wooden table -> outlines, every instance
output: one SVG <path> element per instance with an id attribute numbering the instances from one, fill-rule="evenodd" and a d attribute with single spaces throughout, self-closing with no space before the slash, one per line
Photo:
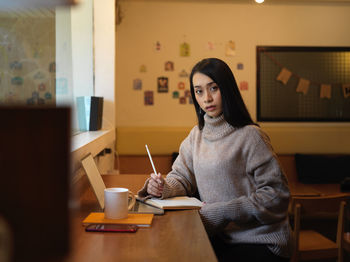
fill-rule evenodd
<path id="1" fill-rule="evenodd" d="M 71 251 L 68 257 L 63 261 L 68 262 L 85 261 L 83 262 L 96 261 L 101 261 L 105 262 L 114 261 L 205 261 L 217 261 L 216 257 L 198 213 L 196 210 L 178 211 L 166 211 L 165 215 L 161 216 L 155 216 L 151 228 L 141 228 L 135 233 L 98 233 L 86 232 L 81 222 L 91 211 L 99 211 L 97 201 L 85 175 L 75 186 L 76 198 L 76 207 L 73 212 L 71 227 Z M 338 184 L 316 185 L 311 185 L 291 182 L 290 185 L 291 196 L 316 196 L 340 193 L 340 187 Z M 150 175 L 104 175 L 103 178 L 107 187 L 125 187 L 135 193 L 143 186 L 145 181 Z"/>
<path id="2" fill-rule="evenodd" d="M 90 212 L 97 211 L 97 201 L 88 183 L 86 177 L 83 177 L 79 185 L 76 186 L 77 192 L 76 196 L 80 205 L 73 213 L 71 228 L 71 251 L 68 257 L 63 261 L 68 262 L 82 261 L 86 262 L 93 261 L 101 261 L 103 262 L 114 261 L 217 261 L 216 257 L 209 240 L 197 210 L 173 211 L 166 211 L 163 216 L 154 216 L 151 228 L 141 228 L 135 233 L 106 233 L 86 232 L 81 222 Z M 135 193 L 142 187 L 148 175 L 105 175 L 103 178 L 107 187 L 126 187 Z"/>

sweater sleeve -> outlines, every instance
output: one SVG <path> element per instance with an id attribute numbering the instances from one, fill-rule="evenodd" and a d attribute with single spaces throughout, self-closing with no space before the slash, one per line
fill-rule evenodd
<path id="1" fill-rule="evenodd" d="M 168 174 L 165 180 L 166 181 L 166 185 L 163 192 L 162 198 L 166 198 L 176 196 L 186 195 L 191 196 L 195 194 L 197 187 L 195 178 L 193 170 L 193 154 L 192 156 L 193 133 L 196 127 L 190 132 L 190 133 L 184 141 L 180 144 L 179 154 L 173 164 L 172 169 Z"/>
<path id="2" fill-rule="evenodd" d="M 192 134 L 196 126 L 180 145 L 179 154 L 173 164 L 172 169 L 167 175 L 165 179 L 165 182 L 161 199 L 177 196 L 182 196 L 186 195 L 190 196 L 194 195 L 197 189 L 196 181 L 193 173 L 192 148 Z M 149 179 L 147 179 L 142 189 L 138 193 L 139 197 L 144 198 L 148 198 L 147 187 Z"/>
<path id="3" fill-rule="evenodd" d="M 248 195 L 235 198 L 225 202 L 221 202 L 206 204 L 200 211 L 203 222 L 209 234 L 220 232 L 229 222 L 233 222 L 238 226 L 262 224 L 260 225 L 277 223 L 286 219 L 290 195 L 286 177 L 285 177 L 267 136 L 261 130 L 251 127 L 247 134 L 247 138 L 242 149 L 242 152 L 246 160 L 246 172 L 254 185 L 255 189 Z"/>

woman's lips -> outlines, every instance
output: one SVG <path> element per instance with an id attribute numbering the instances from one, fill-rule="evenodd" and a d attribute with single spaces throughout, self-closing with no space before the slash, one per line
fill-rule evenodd
<path id="1" fill-rule="evenodd" d="M 216 109 L 216 106 L 209 106 L 205 108 L 207 111 L 212 111 Z"/>

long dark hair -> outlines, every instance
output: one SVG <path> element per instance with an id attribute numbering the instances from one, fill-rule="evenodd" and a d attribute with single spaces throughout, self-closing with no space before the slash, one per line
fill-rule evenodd
<path id="1" fill-rule="evenodd" d="M 195 97 L 193 82 L 193 75 L 198 72 L 206 75 L 212 79 L 219 87 L 222 99 L 222 103 L 224 119 L 232 126 L 237 128 L 252 124 L 257 125 L 253 121 L 249 113 L 243 100 L 232 72 L 228 65 L 222 60 L 215 58 L 206 58 L 197 63 L 193 68 L 190 77 L 190 85 L 192 98 L 197 116 L 199 129 L 202 129 L 204 125 L 204 113 L 201 109 Z"/>

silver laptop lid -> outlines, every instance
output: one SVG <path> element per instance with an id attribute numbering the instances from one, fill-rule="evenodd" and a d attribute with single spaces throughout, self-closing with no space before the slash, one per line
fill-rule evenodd
<path id="1" fill-rule="evenodd" d="M 95 194 L 100 206 L 103 211 L 104 209 L 104 190 L 106 187 L 98 169 L 93 158 L 91 154 L 88 155 L 88 156 L 84 158 L 81 162 L 84 169 Z"/>
<path id="2" fill-rule="evenodd" d="M 101 175 L 91 154 L 90 154 L 84 158 L 81 162 L 84 169 L 98 201 L 101 209 L 104 210 L 104 190 L 106 187 L 103 180 Z M 131 213 L 152 213 L 158 215 L 162 215 L 164 214 L 164 210 L 145 204 L 141 202 L 137 201 L 136 204 L 133 209 L 128 212 Z"/>

